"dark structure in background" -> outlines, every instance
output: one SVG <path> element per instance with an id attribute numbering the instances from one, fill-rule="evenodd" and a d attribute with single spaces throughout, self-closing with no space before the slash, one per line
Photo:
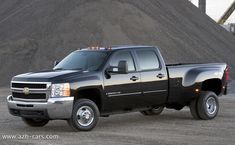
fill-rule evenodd
<path id="1" fill-rule="evenodd" d="M 235 8 L 235 0 L 234 1 L 231 5 L 225 12 L 222 16 L 218 21 L 217 23 L 219 24 L 223 27 L 228 31 L 234 34 L 235 36 L 235 23 L 225 24 L 224 24 L 232 14 L 234 12 Z"/>
<path id="2" fill-rule="evenodd" d="M 234 12 L 235 8 L 235 0 L 234 1 L 231 5 L 226 11 L 223 15 L 219 20 L 217 23 L 220 24 L 224 24 L 232 14 Z"/>
<path id="3" fill-rule="evenodd" d="M 206 13 L 206 0 L 199 0 L 199 4 L 198 5 L 201 10 L 205 13 Z"/>

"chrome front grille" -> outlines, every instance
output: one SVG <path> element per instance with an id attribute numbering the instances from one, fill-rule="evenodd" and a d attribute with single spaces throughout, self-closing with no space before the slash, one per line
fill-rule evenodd
<path id="1" fill-rule="evenodd" d="M 50 94 L 51 83 L 49 82 L 24 82 L 12 81 L 11 84 L 12 95 L 14 100 L 30 101 L 34 101 L 45 102 L 48 98 Z"/>
<path id="2" fill-rule="evenodd" d="M 46 89 L 47 88 L 47 84 L 37 84 L 23 83 L 12 83 L 12 87 L 15 88 L 22 88 L 26 87 L 31 88 Z"/>

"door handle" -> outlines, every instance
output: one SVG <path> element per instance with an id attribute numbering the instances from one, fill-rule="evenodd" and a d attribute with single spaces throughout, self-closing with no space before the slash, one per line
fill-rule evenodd
<path id="1" fill-rule="evenodd" d="M 160 74 L 157 75 L 158 79 L 159 77 L 160 79 L 165 77 L 165 75 L 160 73 Z"/>
<path id="2" fill-rule="evenodd" d="M 130 80 L 135 81 L 137 81 L 139 78 L 135 76 L 132 76 L 130 79 Z"/>

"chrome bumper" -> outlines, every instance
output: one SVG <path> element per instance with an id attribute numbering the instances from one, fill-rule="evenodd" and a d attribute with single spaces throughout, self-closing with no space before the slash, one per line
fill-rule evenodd
<path id="1" fill-rule="evenodd" d="M 50 98 L 46 101 L 48 102 L 31 102 L 19 101 L 13 100 L 13 99 L 12 95 L 11 95 L 7 97 L 7 101 L 9 110 L 14 110 L 19 112 L 22 111 L 28 112 L 33 111 L 45 111 L 49 119 L 67 119 L 71 117 L 73 106 L 74 97 L 66 97 Z M 25 117 L 19 113 L 20 114 L 16 116 L 20 116 Z M 27 116 L 30 117 L 30 116 L 31 115 Z M 35 118 L 35 115 L 34 116 Z"/>

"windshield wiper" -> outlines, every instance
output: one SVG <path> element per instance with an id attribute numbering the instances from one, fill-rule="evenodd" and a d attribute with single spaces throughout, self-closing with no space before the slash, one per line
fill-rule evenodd
<path id="1" fill-rule="evenodd" d="M 55 68 L 57 69 L 52 69 L 55 70 L 65 70 L 62 68 Z"/>
<path id="2" fill-rule="evenodd" d="M 61 68 L 57 68 L 53 70 L 83 70 L 83 68 L 76 68 L 68 69 L 70 68 L 67 69 Z"/>
<path id="3" fill-rule="evenodd" d="M 83 68 L 74 68 L 72 69 L 69 70 L 82 70 L 83 72 Z"/>

